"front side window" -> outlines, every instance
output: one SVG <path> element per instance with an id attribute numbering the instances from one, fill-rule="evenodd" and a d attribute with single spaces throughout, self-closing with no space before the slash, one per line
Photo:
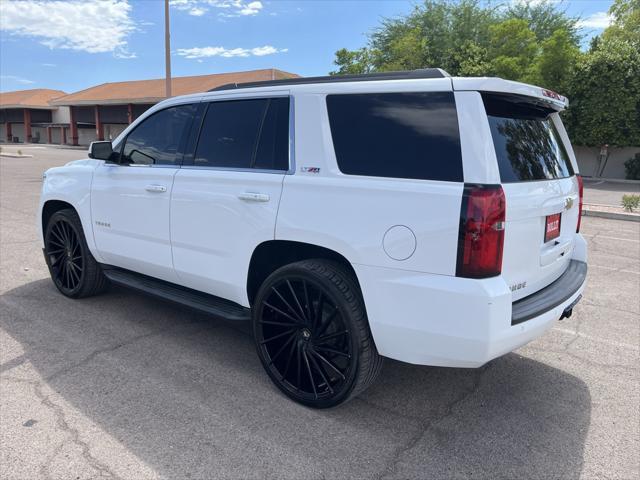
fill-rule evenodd
<path id="1" fill-rule="evenodd" d="M 120 164 L 157 165 L 179 165 L 182 160 L 182 147 L 196 109 L 196 105 L 181 105 L 162 110 L 148 117 L 127 136 L 121 156 Z"/>
<path id="2" fill-rule="evenodd" d="M 226 168 L 250 168 L 287 171 L 288 167 L 289 117 L 289 98 L 282 98 L 239 100 L 212 102 L 208 107 L 201 130 L 194 160 L 194 166 Z"/>
<path id="3" fill-rule="evenodd" d="M 343 94 L 326 96 L 331 131 L 338 167 L 343 174 L 381 177 L 462 182 L 463 177 L 460 139 L 454 95 L 450 92 L 416 92 L 407 93 Z"/>

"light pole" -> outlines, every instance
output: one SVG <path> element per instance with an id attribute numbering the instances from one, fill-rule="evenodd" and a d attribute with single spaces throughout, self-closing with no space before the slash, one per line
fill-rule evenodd
<path id="1" fill-rule="evenodd" d="M 171 70 L 170 47 L 170 30 L 169 7 L 169 0 L 165 0 L 165 60 L 166 70 L 165 89 L 165 93 L 167 98 L 171 97 Z"/>

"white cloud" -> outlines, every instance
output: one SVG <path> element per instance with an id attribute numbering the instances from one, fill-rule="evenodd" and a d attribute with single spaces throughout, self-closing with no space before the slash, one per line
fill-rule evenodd
<path id="1" fill-rule="evenodd" d="M 578 27 L 582 28 L 603 29 L 607 28 L 612 22 L 612 18 L 606 12 L 602 11 L 603 12 L 597 12 L 583 19 L 578 22 Z"/>
<path id="2" fill-rule="evenodd" d="M 170 0 L 170 5 L 175 8 L 181 11 L 185 11 L 191 15 L 198 16 L 202 16 L 211 9 L 220 9 L 219 15 L 225 17 L 254 16 L 258 14 L 263 9 L 263 5 L 261 1 L 232 0 Z"/>
<path id="3" fill-rule="evenodd" d="M 37 82 L 22 77 L 11 75 L 0 75 L 0 81 L 7 81 L 25 85 L 35 84 Z"/>
<path id="4" fill-rule="evenodd" d="M 198 7 L 195 7 L 188 11 L 189 15 L 196 16 L 200 16 L 204 15 L 207 11 L 206 9 Z"/>
<path id="5" fill-rule="evenodd" d="M 198 47 L 177 49 L 175 54 L 190 59 L 198 59 L 218 56 L 226 58 L 238 57 L 263 56 L 279 53 L 286 53 L 289 49 L 278 49 L 269 45 L 249 49 L 245 48 L 237 48 L 229 49 L 218 46 Z"/>
<path id="6" fill-rule="evenodd" d="M 43 63 L 40 65 L 47 67 L 57 67 L 57 65 L 52 63 Z"/>
<path id="7" fill-rule="evenodd" d="M 92 53 L 112 52 L 117 58 L 135 58 L 135 54 L 129 53 L 127 49 L 127 37 L 136 28 L 131 16 L 131 7 L 127 0 L 75 0 L 65 1 L 19 0 L 0 0 L 0 29 L 12 35 L 36 38 L 41 44 L 53 49 L 67 49 Z"/>

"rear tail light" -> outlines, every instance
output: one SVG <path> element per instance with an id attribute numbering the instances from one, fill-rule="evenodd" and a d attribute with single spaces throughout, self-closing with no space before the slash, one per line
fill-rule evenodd
<path id="1" fill-rule="evenodd" d="M 473 185 L 465 184 L 461 209 L 456 276 L 471 278 L 486 278 L 501 274 L 503 251 L 506 208 L 506 203 L 503 188 L 499 185 Z"/>
<path id="2" fill-rule="evenodd" d="M 584 194 L 583 190 L 583 180 L 581 175 L 576 175 L 577 183 L 578 181 L 579 197 L 579 212 L 576 233 L 579 233 L 581 224 L 581 221 L 583 209 L 583 198 Z"/>

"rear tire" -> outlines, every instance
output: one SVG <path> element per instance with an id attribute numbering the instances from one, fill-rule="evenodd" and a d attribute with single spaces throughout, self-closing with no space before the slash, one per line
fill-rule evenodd
<path id="1" fill-rule="evenodd" d="M 64 295 L 71 298 L 81 298 L 95 295 L 103 291 L 108 285 L 108 280 L 104 275 L 101 268 L 92 255 L 87 245 L 79 215 L 72 209 L 64 209 L 54 213 L 49 220 L 44 232 L 45 256 L 46 262 L 52 279 L 59 291 Z"/>
<path id="2" fill-rule="evenodd" d="M 277 387 L 293 400 L 312 408 L 329 408 L 340 404 L 358 395 L 374 382 L 382 366 L 382 357 L 378 354 L 369 329 L 364 303 L 357 282 L 351 273 L 339 263 L 325 260 L 306 260 L 281 267 L 268 277 L 258 291 L 252 311 L 254 336 L 259 357 L 266 371 Z"/>

